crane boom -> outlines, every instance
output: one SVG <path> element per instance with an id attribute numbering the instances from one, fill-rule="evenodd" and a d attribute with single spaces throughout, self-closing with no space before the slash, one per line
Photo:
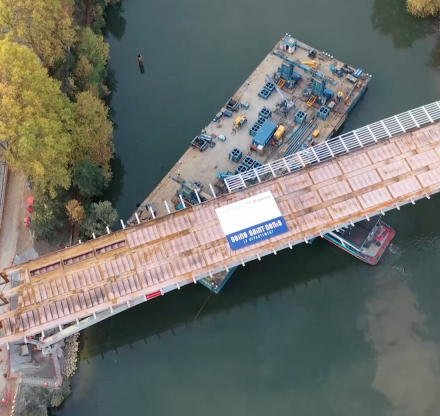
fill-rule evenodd
<path id="1" fill-rule="evenodd" d="M 285 111 L 283 111 L 286 115 L 291 108 L 295 107 L 295 106 L 294 102 L 286 99 L 282 92 L 278 87 L 276 83 L 274 82 L 270 76 L 271 75 L 266 74 L 267 78 L 268 78 L 269 82 L 273 84 L 276 90 L 281 97 L 282 98 L 282 102 L 285 107 Z"/>
<path id="2" fill-rule="evenodd" d="M 266 74 L 267 78 L 268 78 L 269 82 L 273 84 L 276 90 L 284 101 L 288 101 L 287 100 L 284 96 L 280 89 L 279 89 L 277 85 L 272 79 L 270 76 L 271 75 Z"/>

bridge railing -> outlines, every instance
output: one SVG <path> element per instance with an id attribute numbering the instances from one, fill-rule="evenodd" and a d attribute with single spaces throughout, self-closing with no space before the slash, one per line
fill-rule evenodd
<path id="1" fill-rule="evenodd" d="M 436 102 L 399 114 L 341 135 L 283 158 L 257 168 L 251 169 L 246 172 L 231 176 L 225 179 L 225 183 L 229 192 L 233 192 L 253 184 L 294 171 L 302 169 L 309 165 L 322 162 L 343 154 L 354 151 L 381 141 L 410 131 L 440 120 L 440 100 Z"/>

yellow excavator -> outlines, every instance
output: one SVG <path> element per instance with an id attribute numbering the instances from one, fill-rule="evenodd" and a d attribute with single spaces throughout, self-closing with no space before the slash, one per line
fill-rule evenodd
<path id="1" fill-rule="evenodd" d="M 242 116 L 237 117 L 234 122 L 234 129 L 240 129 L 247 121 L 247 119 L 245 115 L 240 115 Z"/>
<path id="2" fill-rule="evenodd" d="M 318 69 L 318 65 L 317 65 L 316 61 L 303 61 L 300 63 L 308 66 L 314 69 Z"/>

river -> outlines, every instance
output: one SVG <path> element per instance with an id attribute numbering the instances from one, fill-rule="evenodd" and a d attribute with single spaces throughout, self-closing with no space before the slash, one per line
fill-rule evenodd
<path id="1" fill-rule="evenodd" d="M 54 414 L 58 416 L 94 415 L 217 416 L 231 415 L 372 416 L 440 416 L 440 226 L 440 196 L 386 214 L 385 219 L 398 233 L 378 267 L 368 267 L 322 239 L 310 246 L 302 245 L 238 269 L 219 295 L 212 295 L 200 285 L 192 285 L 122 313 L 83 332 L 79 369 L 73 380 L 73 394 Z M 116 124 L 115 141 L 117 156 L 112 197 L 125 220 L 186 149 L 192 139 L 256 67 L 280 37 L 286 32 L 373 75 L 372 85 L 343 128 L 349 130 L 438 99 L 439 77 L 429 64 L 436 46 L 436 21 L 419 19 L 406 15 L 403 0 L 326 1 L 322 0 L 226 0 L 219 2 L 204 0 L 125 0 L 122 13 L 108 15 L 111 66 L 115 70 L 117 85 L 112 102 Z M 145 74 L 140 74 L 136 60 L 138 53 L 144 56 Z"/>

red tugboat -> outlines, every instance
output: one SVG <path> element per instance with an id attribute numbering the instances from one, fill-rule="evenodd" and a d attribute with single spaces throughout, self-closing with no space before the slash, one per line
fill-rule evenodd
<path id="1" fill-rule="evenodd" d="M 367 220 L 363 220 L 353 225 L 340 230 L 327 233 L 322 237 L 364 262 L 370 265 L 376 265 L 395 235 L 395 231 L 387 224 L 381 220 L 382 216 L 376 216 Z"/>

